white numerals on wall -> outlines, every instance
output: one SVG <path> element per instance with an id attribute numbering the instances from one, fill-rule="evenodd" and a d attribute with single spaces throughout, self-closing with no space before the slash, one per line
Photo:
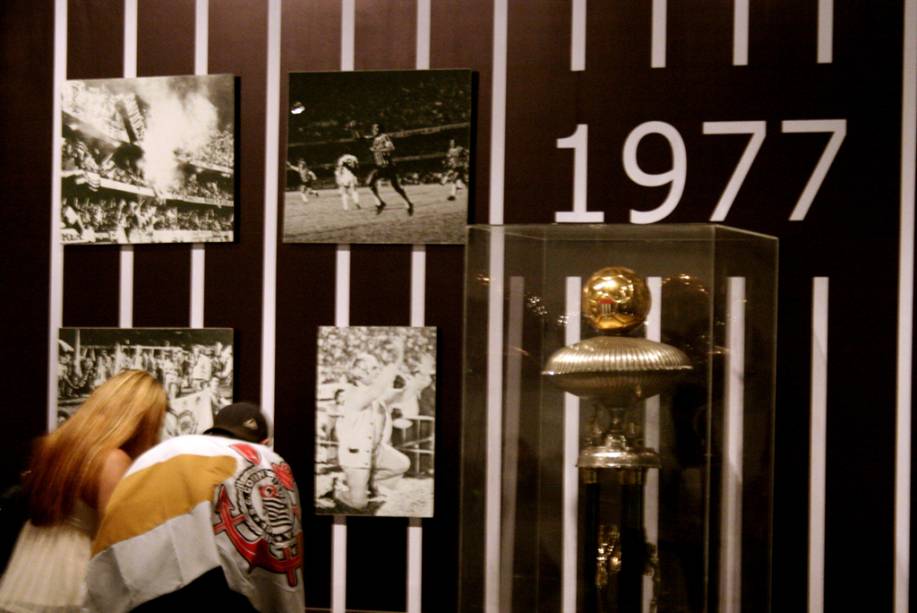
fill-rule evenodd
<path id="1" fill-rule="evenodd" d="M 573 210 L 555 213 L 555 221 L 562 223 L 604 223 L 604 213 L 600 211 L 587 212 L 588 132 L 588 125 L 579 123 L 573 134 L 564 138 L 557 139 L 557 147 L 561 149 L 574 149 L 574 157 Z"/>
<path id="2" fill-rule="evenodd" d="M 766 125 L 765 121 L 737 121 L 735 122 L 703 122 L 703 131 L 704 135 L 717 134 L 750 134 L 751 136 L 745 149 L 711 216 L 709 221 L 723 221 L 728 213 L 742 184 L 746 177 L 765 137 Z"/>
<path id="3" fill-rule="evenodd" d="M 687 179 L 687 150 L 683 139 L 675 127 L 663 121 L 648 121 L 637 126 L 628 134 L 623 147 L 622 161 L 625 172 L 632 182 L 645 187 L 657 187 L 669 185 L 669 191 L 662 203 L 652 210 L 629 210 L 630 222 L 636 224 L 648 224 L 661 221 L 673 213 L 680 202 Z M 749 140 L 710 217 L 710 221 L 720 222 L 725 220 L 764 142 L 766 131 L 766 121 L 712 121 L 702 123 L 703 135 L 749 135 Z M 781 122 L 781 132 L 786 133 L 831 133 L 830 137 L 789 217 L 790 222 L 804 220 L 835 158 L 846 135 L 846 119 L 822 119 L 818 120 L 785 120 Z M 588 124 L 579 124 L 573 134 L 557 140 L 557 148 L 574 149 L 573 210 L 554 213 L 556 222 L 604 223 L 604 212 L 587 210 Z M 672 167 L 664 172 L 649 173 L 639 166 L 637 151 L 642 139 L 649 135 L 661 135 L 670 147 Z"/>
<path id="4" fill-rule="evenodd" d="M 630 223 L 647 224 L 660 221 L 672 213 L 680 201 L 686 181 L 687 173 L 687 156 L 684 142 L 679 133 L 671 124 L 659 121 L 650 121 L 642 124 L 633 129 L 625 141 L 623 152 L 623 163 L 626 174 L 636 184 L 647 187 L 657 187 L 670 183 L 670 189 L 664 201 L 656 208 L 649 211 L 630 211 Z M 666 172 L 654 174 L 648 173 L 641 169 L 637 160 L 637 151 L 640 141 L 649 134 L 659 134 L 665 138 L 671 150 L 672 156 L 672 168 Z"/>
<path id="5" fill-rule="evenodd" d="M 832 135 L 814 169 L 790 216 L 790 221 L 800 221 L 804 219 L 846 135 L 846 120 L 840 119 L 836 120 L 788 120 L 781 122 L 782 132 L 792 133 L 832 132 Z"/>

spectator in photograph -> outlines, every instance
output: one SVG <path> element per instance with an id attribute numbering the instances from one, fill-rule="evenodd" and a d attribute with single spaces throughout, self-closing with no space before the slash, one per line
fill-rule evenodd
<path id="1" fill-rule="evenodd" d="M 417 367 L 410 371 L 405 369 L 396 377 L 395 386 L 389 403 L 393 411 L 397 408 L 400 418 L 410 418 L 417 417 L 420 413 L 420 399 L 423 391 L 432 384 L 432 377 L 434 369 L 432 356 L 423 355 Z"/>
<path id="2" fill-rule="evenodd" d="M 301 198 L 304 204 L 309 202 L 308 195 L 319 196 L 319 192 L 312 187 L 317 178 L 314 172 L 309 168 L 304 159 L 300 157 L 297 160 L 295 166 L 288 161 L 286 163 L 287 168 L 297 173 L 300 181 L 299 188 Z"/>
<path id="3" fill-rule="evenodd" d="M 77 211 L 72 203 L 70 198 L 65 198 L 61 213 L 61 221 L 63 230 L 70 230 L 77 233 L 78 237 L 83 237 L 85 230 L 81 215 Z"/>
<path id="4" fill-rule="evenodd" d="M 143 360 L 142 350 L 140 346 L 134 346 L 131 351 L 132 355 L 131 354 L 129 358 L 130 364 L 130 368 L 138 370 L 145 370 Z"/>
<path id="5" fill-rule="evenodd" d="M 460 145 L 456 144 L 454 139 L 450 139 L 445 161 L 446 172 L 441 179 L 443 185 L 450 183 L 450 195 L 446 198 L 451 201 L 456 199 L 457 191 L 464 189 L 467 183 L 468 163 L 468 151 Z"/>
<path id="6" fill-rule="evenodd" d="M 90 611 L 121 612 L 185 611 L 199 609 L 202 603 L 217 611 L 263 611 L 301 613 L 305 607 L 302 574 L 303 551 L 301 512 L 297 489 L 289 465 L 266 445 L 270 439 L 268 421 L 255 404 L 240 402 L 225 407 L 205 435 L 182 436 L 164 441 L 136 460 L 115 491 L 95 539 L 86 581 Z"/>
<path id="7" fill-rule="evenodd" d="M 191 371 L 191 384 L 194 391 L 199 391 L 204 389 L 211 379 L 213 370 L 209 349 L 201 347 L 198 348 L 197 356 Z"/>
<path id="8" fill-rule="evenodd" d="M 406 202 L 408 216 L 412 216 L 414 211 L 413 204 L 402 187 L 395 163 L 393 158 L 395 147 L 389 135 L 385 133 L 383 124 L 377 122 L 372 124 L 370 137 L 373 141 L 370 148 L 373 158 L 374 167 L 366 181 L 370 188 L 376 200 L 376 211 L 377 215 L 381 213 L 387 205 L 380 197 L 378 189 L 379 180 L 385 179 L 389 181 L 392 187 Z"/>
<path id="9" fill-rule="evenodd" d="M 95 389 L 73 416 L 53 432 L 38 439 L 24 481 L 29 510 L 29 521 L 23 526 L 8 566 L 0 582 L 0 611 L 79 611 L 83 595 L 83 582 L 99 517 L 103 515 L 116 485 L 133 460 L 156 443 L 167 404 L 167 398 L 162 388 L 150 374 L 139 371 L 124 371 Z"/>
<path id="10" fill-rule="evenodd" d="M 220 389 L 220 378 L 214 375 L 210 380 L 208 385 L 207 392 L 213 417 L 216 418 L 217 414 L 221 411 L 223 407 L 229 404 L 229 402 L 223 395 Z"/>
<path id="11" fill-rule="evenodd" d="M 343 211 L 349 211 L 351 201 L 356 209 L 360 209 L 357 173 L 359 164 L 358 159 L 353 155 L 348 153 L 339 157 L 336 163 L 335 172 L 335 180 L 339 190 Z"/>
<path id="12" fill-rule="evenodd" d="M 93 383 L 93 387 L 100 385 L 105 381 L 115 374 L 114 371 L 114 364 L 111 356 L 107 351 L 101 350 L 97 350 L 95 364 L 95 379 Z"/>
<path id="13" fill-rule="evenodd" d="M 227 344 L 220 352 L 220 358 L 222 366 L 222 369 L 219 374 L 221 381 L 224 385 L 232 385 L 233 369 L 233 348 L 231 344 Z"/>
<path id="14" fill-rule="evenodd" d="M 88 395 L 95 386 L 102 382 L 97 382 L 97 373 L 92 359 L 87 352 L 83 351 L 80 355 L 68 354 L 66 359 L 67 363 L 66 371 L 59 375 L 59 390 L 62 394 L 62 398 L 75 398 Z"/>
<path id="15" fill-rule="evenodd" d="M 404 350 L 404 339 L 399 337 L 393 340 L 390 361 L 383 367 L 375 356 L 367 353 L 358 355 L 352 365 L 350 375 L 352 386 L 343 389 L 340 408 L 341 416 L 336 425 L 339 464 L 345 475 L 347 489 L 335 492 L 338 503 L 344 505 L 346 510 L 365 511 L 373 494 L 386 494 L 382 489 L 391 490 L 410 466 L 409 458 L 390 445 L 392 423 L 390 411 L 387 405 L 402 365 Z"/>
<path id="16" fill-rule="evenodd" d="M 114 372 L 120 372 L 120 371 L 133 368 L 132 366 L 128 351 L 128 348 L 116 342 L 115 349 L 115 353 Z"/>
<path id="17" fill-rule="evenodd" d="M 176 358 L 177 349 L 165 349 L 162 353 L 158 366 L 161 373 L 163 385 L 166 390 L 170 400 L 178 397 L 181 388 L 180 383 L 179 370 Z"/>

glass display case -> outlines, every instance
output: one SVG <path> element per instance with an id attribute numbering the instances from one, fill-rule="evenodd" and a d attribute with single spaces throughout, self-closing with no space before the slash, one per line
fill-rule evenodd
<path id="1" fill-rule="evenodd" d="M 469 226 L 466 271 L 464 385 L 460 535 L 459 611 L 513 612 L 647 612 L 766 611 L 770 610 L 777 242 L 771 237 L 717 225 L 567 225 Z"/>

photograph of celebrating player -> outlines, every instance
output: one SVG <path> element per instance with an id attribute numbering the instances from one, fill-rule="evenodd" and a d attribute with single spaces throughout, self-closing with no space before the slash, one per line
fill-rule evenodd
<path id="1" fill-rule="evenodd" d="M 439 244 L 462 244 L 468 219 L 472 97 L 472 72 L 465 70 L 426 70 L 418 71 L 377 71 L 290 73 L 285 196 L 283 208 L 283 241 L 289 242 Z"/>
<path id="2" fill-rule="evenodd" d="M 436 329 L 432 327 L 366 326 L 342 327 L 319 327 L 316 400 L 315 480 L 315 509 L 317 514 L 428 517 L 433 516 L 436 414 Z"/>

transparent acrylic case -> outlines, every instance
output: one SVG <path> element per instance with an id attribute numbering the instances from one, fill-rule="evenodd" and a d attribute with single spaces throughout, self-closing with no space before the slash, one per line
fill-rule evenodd
<path id="1" fill-rule="evenodd" d="M 566 225 L 470 226 L 467 245 L 460 546 L 459 610 L 496 612 L 770 611 L 777 242 L 771 237 L 717 225 Z M 542 373 L 554 353 L 577 342 L 601 335 L 580 314 L 583 283 L 595 272 L 608 266 L 626 268 L 645 281 L 652 301 L 645 322 L 625 334 L 678 348 L 688 361 L 691 369 L 653 395 L 641 378 L 627 380 L 639 401 L 629 411 L 628 440 L 655 453 L 658 468 L 594 470 L 576 467 L 584 450 L 609 423 L 594 399 L 562 391 Z"/>

